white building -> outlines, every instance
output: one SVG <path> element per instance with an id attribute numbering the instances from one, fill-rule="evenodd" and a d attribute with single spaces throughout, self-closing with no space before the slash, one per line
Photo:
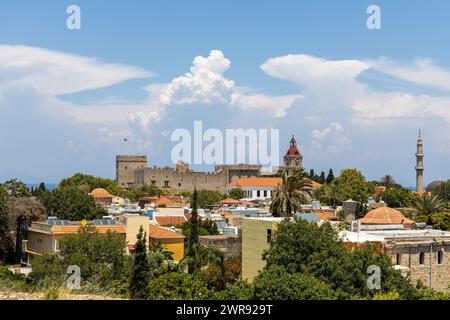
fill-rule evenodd
<path id="1" fill-rule="evenodd" d="M 277 187 L 281 185 L 282 181 L 281 178 L 263 177 L 258 177 L 256 178 L 241 178 L 234 181 L 228 184 L 227 190 L 229 191 L 233 189 L 239 188 L 243 190 L 245 195 L 244 198 L 254 200 L 257 199 L 262 200 L 267 199 L 272 197 L 273 190 Z"/>

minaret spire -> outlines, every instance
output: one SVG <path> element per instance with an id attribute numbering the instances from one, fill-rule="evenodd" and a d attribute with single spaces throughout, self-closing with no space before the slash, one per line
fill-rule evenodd
<path id="1" fill-rule="evenodd" d="M 424 169 L 423 160 L 424 156 L 423 147 L 422 133 L 420 128 L 419 131 L 419 136 L 417 142 L 416 163 L 416 168 L 415 166 L 416 172 L 416 191 L 419 193 L 423 193 L 423 173 Z"/>

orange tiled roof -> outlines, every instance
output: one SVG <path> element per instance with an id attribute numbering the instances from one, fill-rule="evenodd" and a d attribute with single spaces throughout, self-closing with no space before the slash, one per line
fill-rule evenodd
<path id="1" fill-rule="evenodd" d="M 415 224 L 415 222 L 405 217 L 400 211 L 387 207 L 381 207 L 370 211 L 362 218 L 358 219 L 362 224 L 401 224 L 408 225 Z"/>
<path id="2" fill-rule="evenodd" d="M 69 225 L 65 226 L 52 226 L 51 229 L 51 233 L 54 235 L 60 235 L 75 234 L 79 233 L 81 226 L 79 225 Z M 109 231 L 121 234 L 125 234 L 126 230 L 125 225 L 119 224 L 117 225 L 96 225 L 95 227 L 99 234 L 105 234 Z"/>
<path id="3" fill-rule="evenodd" d="M 312 188 L 318 188 L 322 186 L 323 185 L 317 182 L 306 178 L 305 180 L 310 181 Z"/>
<path id="4" fill-rule="evenodd" d="M 282 179 L 277 177 L 257 177 L 253 178 L 241 178 L 234 181 L 228 184 L 228 186 L 245 187 L 250 187 L 254 186 L 263 187 L 276 187 L 281 185 L 282 183 Z M 304 179 L 310 182 L 313 188 L 317 188 L 321 186 L 321 184 L 317 182 L 313 181 L 309 179 Z"/>
<path id="5" fill-rule="evenodd" d="M 184 239 L 184 235 L 152 224 L 150 224 L 149 229 L 149 237 L 155 239 Z"/>
<path id="6" fill-rule="evenodd" d="M 92 191 L 90 194 L 92 197 L 97 198 L 113 198 L 114 196 L 112 195 L 106 190 L 102 188 L 98 188 L 93 190 Z"/>
<path id="7" fill-rule="evenodd" d="M 238 204 L 242 203 L 238 200 L 230 198 L 226 199 L 219 201 L 219 204 Z"/>
<path id="8" fill-rule="evenodd" d="M 318 216 L 320 220 L 330 220 L 334 221 L 335 220 L 339 220 L 339 217 L 338 217 L 334 214 L 327 210 L 313 210 L 314 213 Z"/>
<path id="9" fill-rule="evenodd" d="M 183 215 L 175 216 L 157 216 L 155 215 L 154 219 L 155 219 L 158 225 L 164 225 L 177 226 L 187 222 L 187 218 Z"/>
<path id="10" fill-rule="evenodd" d="M 228 186 L 240 186 L 244 187 L 251 186 L 272 187 L 276 187 L 282 184 L 282 180 L 281 178 L 263 177 L 257 177 L 255 178 L 240 178 L 228 184 Z"/>

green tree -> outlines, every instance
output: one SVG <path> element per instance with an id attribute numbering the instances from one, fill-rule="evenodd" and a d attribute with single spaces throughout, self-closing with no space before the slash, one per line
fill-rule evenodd
<path id="1" fill-rule="evenodd" d="M 79 221 L 83 219 L 92 220 L 90 219 L 100 218 L 106 214 L 105 210 L 103 210 L 87 192 L 79 187 L 73 186 L 68 187 L 59 187 L 46 194 L 43 198 L 43 203 L 48 214 L 55 216 L 61 219 L 73 221 Z"/>
<path id="2" fill-rule="evenodd" d="M 220 250 L 210 247 L 204 246 L 199 239 L 199 227 L 200 223 L 198 218 L 197 195 L 198 194 L 195 188 L 191 201 L 191 209 L 192 207 L 191 217 L 187 223 L 187 227 L 185 230 L 185 248 L 184 257 L 181 264 L 186 264 L 188 268 L 188 273 L 192 274 L 201 270 L 201 268 L 211 263 L 219 265 L 223 273 L 225 272 L 224 267 L 224 254 Z"/>
<path id="3" fill-rule="evenodd" d="M 303 169 L 296 169 L 290 175 L 287 170 L 283 171 L 282 178 L 282 185 L 276 188 L 273 193 L 270 211 L 274 216 L 290 216 L 294 213 L 300 210 L 300 205 L 306 203 L 308 200 L 307 195 L 310 195 L 311 191 L 305 188 L 311 187 L 311 182 L 307 179 L 305 171 Z"/>
<path id="4" fill-rule="evenodd" d="M 4 263 L 8 260 L 11 248 L 11 240 L 9 231 L 10 231 L 9 223 L 8 208 L 8 196 L 7 192 L 4 187 L 0 185 L 0 263 Z"/>
<path id="5" fill-rule="evenodd" d="M 238 200 L 244 198 L 245 196 L 245 194 L 241 187 L 237 188 L 235 188 L 230 190 L 228 193 L 228 197 Z"/>
<path id="6" fill-rule="evenodd" d="M 200 208 L 205 208 L 209 206 L 211 206 L 224 199 L 224 195 L 216 191 L 205 190 L 201 190 L 197 192 L 197 207 Z M 192 203 L 192 198 L 191 201 Z"/>
<path id="7" fill-rule="evenodd" d="M 324 184 L 326 182 L 325 173 L 326 172 L 322 171 L 318 180 L 318 181 L 320 184 Z"/>
<path id="8" fill-rule="evenodd" d="M 368 195 L 373 191 L 369 189 L 369 186 L 366 182 L 365 178 L 361 172 L 356 169 L 345 169 L 341 171 L 340 176 L 336 179 L 336 183 L 341 193 L 344 200 L 352 199 L 358 201 L 359 197 L 363 199 L 363 201 L 367 201 Z"/>
<path id="9" fill-rule="evenodd" d="M 327 184 L 329 183 L 323 185 L 314 191 L 315 195 L 316 198 L 327 205 L 331 206 L 335 208 L 342 203 L 342 196 L 337 185 L 337 184 L 332 182 L 332 183 Z"/>
<path id="10" fill-rule="evenodd" d="M 446 202 L 450 202 L 450 179 L 441 184 L 434 190 L 433 195 L 437 196 Z"/>
<path id="11" fill-rule="evenodd" d="M 206 284 L 200 273 L 193 274 L 179 273 L 168 273 L 160 276 L 149 283 L 148 288 L 148 299 L 153 300 L 201 300 L 210 299 L 211 293 L 206 286 Z"/>
<path id="12" fill-rule="evenodd" d="M 147 299 L 147 288 L 150 278 L 150 267 L 147 258 L 146 238 L 146 234 L 141 225 L 139 232 L 137 236 L 137 241 L 135 245 L 134 261 L 133 272 L 130 283 L 130 297 L 133 299 Z"/>
<path id="13" fill-rule="evenodd" d="M 31 196 L 31 194 L 26 184 L 21 181 L 17 179 L 13 179 L 6 181 L 3 185 L 11 197 L 27 197 Z"/>
<path id="14" fill-rule="evenodd" d="M 311 275 L 303 273 L 290 273 L 280 266 L 273 266 L 261 272 L 253 281 L 254 290 L 254 294 L 253 298 L 257 300 L 335 300 L 338 298 L 338 294 L 332 289 L 331 285 L 318 279 Z"/>
<path id="15" fill-rule="evenodd" d="M 366 286 L 368 265 L 378 265 L 381 270 L 382 286 L 378 293 L 396 291 L 405 299 L 413 299 L 416 293 L 413 286 L 409 282 L 399 271 L 392 268 L 390 258 L 374 247 L 369 245 L 351 250 L 345 248 L 339 239 L 336 232 L 328 222 L 320 226 L 300 219 L 292 222 L 287 220 L 280 223 L 268 250 L 264 252 L 263 257 L 267 262 L 266 268 L 281 266 L 289 273 L 302 273 L 310 275 L 330 285 L 340 298 L 348 299 L 358 297 L 362 298 L 372 296 L 375 292 Z"/>
<path id="16" fill-rule="evenodd" d="M 201 220 L 197 221 L 197 226 L 198 234 L 199 236 L 214 235 L 218 235 L 219 233 L 218 228 L 215 222 L 209 219 L 204 219 L 206 220 Z M 190 230 L 192 229 L 191 223 L 192 221 L 190 220 L 185 223 L 181 225 L 182 233 L 187 237 L 189 237 Z"/>
<path id="17" fill-rule="evenodd" d="M 328 174 L 326 178 L 326 183 L 329 184 L 334 181 L 335 177 L 332 169 L 330 167 Z"/>
<path id="18" fill-rule="evenodd" d="M 437 213 L 443 209 L 444 207 L 444 202 L 437 196 L 432 196 L 434 195 L 423 194 L 421 197 L 417 198 L 413 201 L 413 206 L 417 213 L 417 215 L 423 215 L 428 217 L 428 221 L 431 225 L 432 223 L 432 214 Z"/>
<path id="19" fill-rule="evenodd" d="M 416 197 L 411 190 L 398 186 L 396 187 L 391 187 L 387 188 L 385 192 L 382 193 L 381 198 L 384 202 L 386 202 L 388 206 L 394 208 L 405 207 L 412 206 L 413 202 Z"/>

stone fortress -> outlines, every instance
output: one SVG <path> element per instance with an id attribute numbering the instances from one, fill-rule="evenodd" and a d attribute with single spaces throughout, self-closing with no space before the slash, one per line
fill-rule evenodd
<path id="1" fill-rule="evenodd" d="M 154 166 L 149 168 L 147 165 L 147 156 L 138 156 L 118 155 L 116 158 L 116 180 L 120 186 L 131 189 L 145 185 L 152 185 L 157 187 L 171 189 L 174 193 L 187 192 L 193 192 L 195 186 L 199 189 L 206 189 L 226 193 L 228 183 L 233 181 L 242 177 L 257 177 L 261 175 L 261 165 L 238 164 L 236 165 L 217 165 L 214 172 L 198 172 L 190 170 L 189 165 L 183 162 L 178 162 L 175 168 L 166 166 L 162 168 Z"/>
<path id="2" fill-rule="evenodd" d="M 167 166 L 162 168 L 154 166 L 148 168 L 146 156 L 126 155 L 118 155 L 116 158 L 116 181 L 122 187 L 131 189 L 145 185 L 152 185 L 157 187 L 171 189 L 174 193 L 187 192 L 192 192 L 195 186 L 199 189 L 206 189 L 226 193 L 228 184 L 240 178 L 253 177 L 260 177 L 262 166 L 257 164 L 234 164 L 230 165 L 224 164 L 215 166 L 214 172 L 200 172 L 192 171 L 187 163 L 182 162 L 178 162 L 175 168 Z M 302 161 L 303 157 L 299 152 L 297 148 L 297 143 L 293 135 L 292 137 L 289 148 L 284 158 L 284 165 L 279 169 L 287 169 L 291 170 L 302 166 Z"/>

